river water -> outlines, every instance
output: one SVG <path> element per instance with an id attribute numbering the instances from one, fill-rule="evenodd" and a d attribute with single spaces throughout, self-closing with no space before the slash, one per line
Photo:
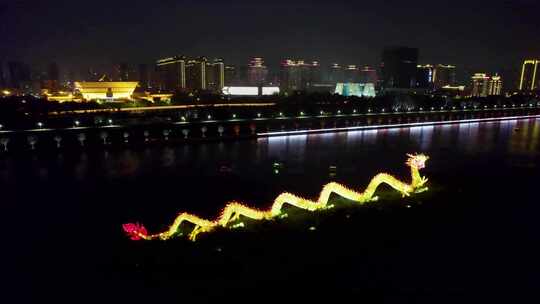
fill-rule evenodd
<path id="1" fill-rule="evenodd" d="M 424 173 L 435 187 L 444 187 L 443 181 L 459 185 L 462 175 L 481 171 L 502 170 L 510 173 L 517 168 L 538 171 L 540 144 L 540 118 L 479 123 L 466 123 L 446 125 L 262 138 L 258 140 L 142 148 L 138 149 L 117 149 L 50 153 L 6 155 L 0 158 L 0 185 L 2 196 L 2 228 L 9 243 L 8 257 L 15 260 L 13 282 L 26 283 L 34 280 L 29 277 L 47 263 L 66 263 L 83 250 L 88 254 L 111 249 L 110 243 L 122 237 L 121 224 L 125 222 L 141 221 L 152 231 L 163 229 L 174 217 L 177 212 L 187 211 L 210 217 L 217 215 L 220 207 L 230 200 L 239 200 L 258 207 L 267 207 L 280 192 L 287 191 L 308 197 L 317 197 L 323 184 L 334 180 L 361 190 L 373 175 L 384 170 L 405 180 L 409 180 L 409 170 L 405 165 L 406 153 L 420 152 L 431 156 Z M 100 248 L 86 248 L 84 243 L 99 244 L 100 240 L 109 245 Z"/>

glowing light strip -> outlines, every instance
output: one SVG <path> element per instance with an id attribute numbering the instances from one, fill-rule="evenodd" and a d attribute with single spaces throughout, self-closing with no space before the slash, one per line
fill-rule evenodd
<path id="1" fill-rule="evenodd" d="M 347 131 L 364 130 L 387 129 L 408 127 L 427 126 L 454 124 L 477 122 L 487 122 L 511 120 L 518 120 L 534 118 L 540 118 L 540 115 L 530 115 L 526 116 L 518 116 L 508 117 L 490 118 L 472 119 L 443 121 L 438 121 L 415 123 L 392 124 L 384 125 L 362 126 L 332 128 L 306 130 L 284 131 L 257 133 L 257 136 L 264 137 L 294 135 L 305 134 L 313 134 L 331 132 Z"/>
<path id="2" fill-rule="evenodd" d="M 412 180 L 409 185 L 386 173 L 379 173 L 371 180 L 364 192 L 360 193 L 335 182 L 330 183 L 324 186 L 317 200 L 313 201 L 287 192 L 280 194 L 274 201 L 271 207 L 266 210 L 255 209 L 235 201 L 228 203 L 215 220 L 207 220 L 188 213 L 180 213 L 168 230 L 160 233 L 148 235 L 145 227 L 137 223 L 128 223 L 123 225 L 123 229 L 132 240 L 152 240 L 157 239 L 166 240 L 181 234 L 181 227 L 184 222 L 192 223 L 194 227 L 189 234 L 189 239 L 195 241 L 199 233 L 212 231 L 218 227 L 229 227 L 230 223 L 239 220 L 241 216 L 256 220 L 265 220 L 284 215 L 282 209 L 285 204 L 309 211 L 315 211 L 330 208 L 328 204 L 331 194 L 335 193 L 349 200 L 362 204 L 378 199 L 374 195 L 378 187 L 382 184 L 386 184 L 398 191 L 404 196 L 408 196 L 412 193 L 419 193 L 427 190 L 426 184 L 428 179 L 420 175 L 419 170 L 425 167 L 425 163 L 430 158 L 422 154 L 417 155 L 409 155 L 406 163 L 411 169 L 411 176 Z M 229 228 L 238 227 L 238 223 Z"/>

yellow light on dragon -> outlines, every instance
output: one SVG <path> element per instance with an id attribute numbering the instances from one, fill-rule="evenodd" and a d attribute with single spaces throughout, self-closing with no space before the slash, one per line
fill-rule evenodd
<path id="1" fill-rule="evenodd" d="M 332 192 L 342 197 L 360 204 L 377 200 L 375 193 L 381 184 L 386 184 L 398 191 L 404 196 L 408 196 L 412 193 L 419 193 L 427 190 L 426 184 L 428 179 L 420 175 L 419 170 L 424 168 L 429 157 L 423 154 L 413 155 L 408 154 L 406 165 L 410 167 L 412 180 L 410 184 L 401 181 L 387 173 L 378 173 L 371 181 L 363 192 L 357 192 L 338 183 L 332 182 L 324 186 L 316 202 L 290 193 L 283 193 L 278 196 L 268 210 L 259 210 L 234 201 L 228 203 L 217 218 L 213 220 L 207 220 L 192 214 L 186 213 L 179 214 L 167 231 L 149 235 L 143 225 L 129 223 L 123 225 L 124 231 L 134 240 L 151 240 L 156 239 L 167 240 L 177 234 L 181 225 L 185 222 L 195 225 L 189 236 L 190 240 L 195 241 L 199 233 L 210 232 L 218 227 L 237 228 L 227 226 L 232 222 L 239 220 L 241 216 L 256 220 L 267 220 L 278 217 L 283 217 L 282 210 L 284 205 L 290 205 L 308 211 L 314 211 L 326 209 L 334 206 L 327 205 Z"/>

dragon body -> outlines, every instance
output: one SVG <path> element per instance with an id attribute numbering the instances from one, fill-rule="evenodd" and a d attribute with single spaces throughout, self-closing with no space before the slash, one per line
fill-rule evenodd
<path id="1" fill-rule="evenodd" d="M 122 229 L 134 240 L 152 240 L 156 239 L 167 240 L 178 234 L 183 223 L 191 223 L 194 227 L 189 234 L 189 239 L 195 241 L 199 233 L 210 232 L 218 227 L 229 227 L 230 223 L 237 221 L 241 217 L 246 217 L 255 220 L 267 220 L 282 215 L 282 210 L 285 205 L 289 205 L 309 211 L 315 211 L 328 208 L 329 197 L 334 193 L 349 200 L 362 204 L 377 199 L 375 193 L 380 185 L 386 184 L 407 197 L 412 193 L 419 193 L 427 190 L 426 184 L 428 179 L 421 176 L 419 170 L 425 167 L 425 163 L 430 157 L 422 154 L 412 155 L 408 154 L 407 166 L 411 168 L 411 183 L 405 183 L 391 175 L 386 173 L 377 174 L 370 182 L 364 192 L 358 192 L 336 182 L 332 182 L 324 186 L 316 202 L 290 193 L 281 193 L 274 201 L 270 209 L 264 210 L 255 209 L 235 201 L 227 203 L 221 213 L 216 219 L 208 220 L 189 213 L 180 213 L 166 231 L 155 234 L 148 234 L 144 226 L 137 223 L 124 224 Z"/>

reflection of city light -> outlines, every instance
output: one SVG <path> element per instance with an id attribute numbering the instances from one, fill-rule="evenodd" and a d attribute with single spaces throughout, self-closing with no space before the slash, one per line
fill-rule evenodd
<path id="1" fill-rule="evenodd" d="M 148 234 L 146 228 L 138 223 L 134 224 L 130 223 L 122 225 L 124 230 L 132 240 L 149 240 L 158 239 L 165 240 L 182 234 L 180 230 L 183 223 L 188 222 L 195 225 L 189 235 L 190 240 L 194 241 L 200 233 L 213 231 L 216 227 L 226 227 L 233 228 L 240 224 L 229 225 L 245 216 L 253 220 L 264 220 L 283 216 L 283 206 L 289 205 L 309 211 L 314 211 L 328 209 L 334 206 L 328 205 L 330 197 L 333 193 L 352 201 L 362 204 L 377 200 L 375 193 L 380 185 L 387 184 L 405 197 L 411 194 L 426 191 L 427 178 L 420 175 L 419 170 L 424 168 L 428 157 L 420 153 L 420 155 L 410 155 L 406 163 L 410 167 L 412 180 L 410 184 L 401 181 L 389 174 L 381 173 L 375 176 L 370 182 L 364 192 L 360 193 L 350 189 L 343 185 L 333 182 L 324 186 L 317 201 L 313 201 L 288 193 L 282 193 L 275 199 L 270 209 L 264 210 L 254 209 L 235 201 L 228 203 L 222 210 L 220 215 L 215 220 L 207 220 L 192 214 L 184 213 L 179 214 L 167 231 L 152 235 Z"/>
<path id="2" fill-rule="evenodd" d="M 390 129 L 397 128 L 421 126 L 426 126 L 447 125 L 469 123 L 491 122 L 518 119 L 523 119 L 540 118 L 540 115 L 531 115 L 529 116 L 498 117 L 496 118 L 485 118 L 461 120 L 437 121 L 428 122 L 410 123 L 394 124 L 382 125 L 360 126 L 328 128 L 318 129 L 301 130 L 291 131 L 281 131 L 261 133 L 256 134 L 259 136 L 286 136 L 304 134 L 310 134 L 332 132 L 362 130 Z"/>

